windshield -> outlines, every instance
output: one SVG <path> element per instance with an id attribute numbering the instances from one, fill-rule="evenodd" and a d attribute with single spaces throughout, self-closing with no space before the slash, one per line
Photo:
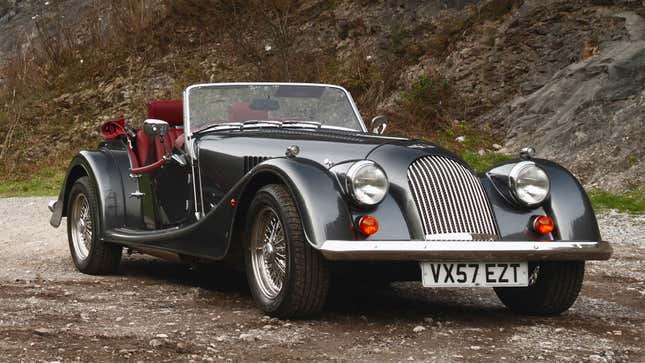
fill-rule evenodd
<path id="1" fill-rule="evenodd" d="M 285 125 L 296 125 L 291 121 L 307 121 L 313 123 L 318 123 L 323 127 L 343 128 L 363 131 L 362 125 L 345 90 L 337 87 L 321 85 L 291 84 L 243 84 L 221 85 L 214 84 L 191 86 L 187 91 L 189 131 L 194 132 L 219 124 L 241 123 L 252 121 L 276 121 L 281 122 Z"/>

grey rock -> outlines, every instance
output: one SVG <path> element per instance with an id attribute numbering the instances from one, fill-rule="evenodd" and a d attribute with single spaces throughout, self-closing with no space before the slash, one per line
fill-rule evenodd
<path id="1" fill-rule="evenodd" d="M 529 144 L 538 150 L 537 156 L 552 159 L 571 169 L 587 186 L 615 190 L 645 183 L 645 177 L 643 173 L 645 150 L 642 144 L 642 133 L 645 127 L 645 40 L 612 42 L 604 44 L 599 55 L 589 60 L 572 64 L 556 73 L 550 81 L 534 93 L 514 101 L 514 105 L 496 114 L 509 129 L 507 140 L 502 151 L 514 152 Z"/>
<path id="2" fill-rule="evenodd" d="M 257 338 L 257 337 L 251 334 L 243 333 L 241 335 L 240 333 L 239 339 L 246 342 L 252 342 L 258 339 Z"/>
<path id="3" fill-rule="evenodd" d="M 419 333 L 424 331 L 427 329 L 423 326 L 419 325 L 420 326 L 416 326 L 413 328 L 413 332 L 415 333 Z"/>
<path id="4" fill-rule="evenodd" d="M 46 328 L 38 328 L 34 330 L 34 332 L 35 334 L 43 336 L 50 335 L 52 335 L 56 332 L 52 329 Z"/>
<path id="5" fill-rule="evenodd" d="M 149 344 L 151 347 L 156 348 L 162 346 L 164 344 L 162 340 L 157 339 L 153 339 L 151 340 L 150 340 Z"/>

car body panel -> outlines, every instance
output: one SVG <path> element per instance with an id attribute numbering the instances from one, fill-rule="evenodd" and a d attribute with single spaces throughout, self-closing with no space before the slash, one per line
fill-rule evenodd
<path id="1" fill-rule="evenodd" d="M 188 135 L 184 151 L 188 158 L 188 165 L 177 165 L 170 161 L 160 170 L 140 176 L 130 175 L 132 165 L 125 140 L 116 139 L 101 143 L 97 151 L 82 151 L 72 160 L 58 200 L 53 206 L 52 225 L 57 227 L 66 213 L 66 202 L 72 183 L 80 176 L 87 175 L 96 186 L 99 197 L 103 240 L 148 251 L 155 250 L 215 260 L 226 259 L 233 247 L 241 245 L 245 231 L 246 210 L 256 192 L 264 185 L 278 183 L 286 185 L 297 206 L 307 242 L 325 254 L 325 246 L 333 246 L 334 259 L 343 252 L 342 243 L 361 242 L 348 249 L 347 256 L 371 256 L 370 252 L 359 249 L 373 242 L 398 256 L 412 261 L 419 260 L 424 253 L 406 249 L 406 241 L 421 246 L 428 242 L 423 230 L 421 218 L 411 192 L 407 174 L 409 166 L 420 157 L 435 155 L 453 160 L 474 173 L 458 156 L 434 144 L 420 140 L 379 136 L 360 131 L 343 131 L 320 128 L 257 127 Z M 601 239 L 593 209 L 583 188 L 572 174 L 556 163 L 540 159 L 533 160 L 545 170 L 551 181 L 550 195 L 541 206 L 530 208 L 520 206 L 512 200 L 505 174 L 520 159 L 500 164 L 477 176 L 490 203 L 498 236 L 494 242 L 522 243 L 557 241 L 600 243 Z M 347 193 L 346 172 L 354 162 L 365 159 L 378 163 L 389 179 L 389 189 L 383 201 L 372 207 L 358 206 Z M 539 235 L 531 230 L 530 223 L 535 215 L 547 215 L 554 219 L 557 227 L 550 235 Z M 380 223 L 379 232 L 367 237 L 356 231 L 356 222 L 363 215 L 375 216 Z M 558 257 L 556 249 L 549 249 L 549 259 L 568 259 L 576 250 L 574 246 Z M 287 148 L 296 145 L 300 151 L 287 156 Z M 609 258 L 604 250 L 593 257 Z M 527 259 L 539 255 L 527 253 Z"/>

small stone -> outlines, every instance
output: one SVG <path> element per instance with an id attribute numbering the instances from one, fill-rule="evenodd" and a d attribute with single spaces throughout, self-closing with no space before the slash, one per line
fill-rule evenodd
<path id="1" fill-rule="evenodd" d="M 498 150 L 502 148 L 502 146 L 496 143 L 494 144 L 492 144 L 492 148 L 496 150 Z"/>
<path id="2" fill-rule="evenodd" d="M 46 328 L 38 328 L 34 330 L 34 332 L 35 334 L 43 336 L 47 335 L 51 335 L 55 333 L 54 330 Z"/>
<path id="3" fill-rule="evenodd" d="M 557 333 L 559 333 L 565 330 L 564 328 L 556 328 L 555 331 Z"/>
<path id="4" fill-rule="evenodd" d="M 471 350 L 479 350 L 482 348 L 479 346 L 474 345 L 469 347 Z"/>
<path id="5" fill-rule="evenodd" d="M 265 325 L 262 327 L 264 331 L 265 330 L 269 330 L 273 329 L 273 326 L 268 324 L 266 325 Z"/>
<path id="6" fill-rule="evenodd" d="M 125 318 L 121 317 L 117 317 L 116 320 L 116 322 L 120 322 Z"/>
<path id="7" fill-rule="evenodd" d="M 465 141 L 465 136 L 459 136 L 455 138 L 455 141 L 462 143 Z"/>
<path id="8" fill-rule="evenodd" d="M 256 340 L 257 338 L 254 336 L 250 334 L 245 333 L 241 333 L 243 334 L 240 334 L 239 339 L 248 342 L 252 342 Z"/>
<path id="9" fill-rule="evenodd" d="M 620 336 L 622 335 L 622 331 L 618 330 L 614 330 L 616 331 L 613 331 L 613 335 Z"/>
<path id="10" fill-rule="evenodd" d="M 159 347 L 163 345 L 163 342 L 161 340 L 157 339 L 152 339 L 149 343 L 150 346 L 154 348 L 155 348 Z"/>
<path id="11" fill-rule="evenodd" d="M 420 325 L 415 327 L 414 326 L 413 331 L 415 333 L 419 333 L 424 331 L 427 329 L 423 326 Z"/>
<path id="12" fill-rule="evenodd" d="M 169 337 L 168 336 L 167 334 L 157 334 L 156 337 L 157 338 L 165 339 Z"/>

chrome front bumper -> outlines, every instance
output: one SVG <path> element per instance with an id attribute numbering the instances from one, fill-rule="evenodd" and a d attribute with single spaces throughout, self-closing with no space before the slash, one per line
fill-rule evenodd
<path id="1" fill-rule="evenodd" d="M 604 241 L 595 242 L 587 241 L 443 241 L 351 241 L 329 240 L 323 243 L 319 249 L 328 260 L 370 260 L 393 261 L 454 261 L 465 262 L 469 261 L 478 262 L 551 261 L 595 260 L 606 260 L 610 258 L 613 250 L 608 242 Z"/>

